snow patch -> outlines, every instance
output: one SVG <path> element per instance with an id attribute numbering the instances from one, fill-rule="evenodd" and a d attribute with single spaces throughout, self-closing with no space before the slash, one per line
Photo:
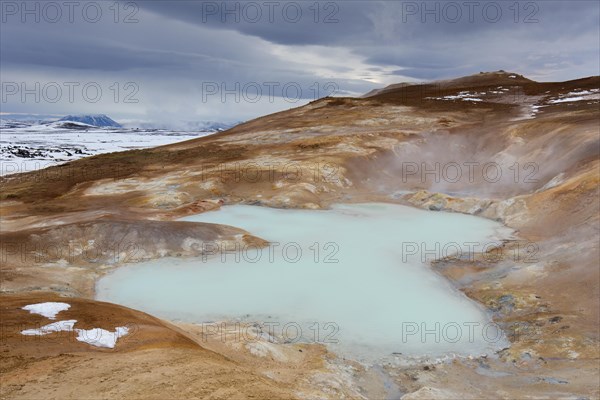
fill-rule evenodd
<path id="1" fill-rule="evenodd" d="M 128 334 L 129 331 L 127 327 L 116 327 L 114 333 L 100 328 L 95 328 L 88 330 L 76 329 L 77 334 L 78 332 L 77 340 L 91 345 L 97 347 L 110 348 L 114 348 L 118 339 Z"/>
<path id="2" fill-rule="evenodd" d="M 70 308 L 70 304 L 59 302 L 46 302 L 44 303 L 40 303 L 29 305 L 22 307 L 23 310 L 26 310 L 33 314 L 38 314 L 50 319 L 54 319 L 59 312 L 67 310 Z"/>
<path id="3" fill-rule="evenodd" d="M 584 97 L 578 96 L 576 97 L 570 97 L 552 100 L 548 102 L 556 105 L 556 103 L 571 102 L 584 100 Z"/>
<path id="4" fill-rule="evenodd" d="M 100 328 L 93 328 L 88 330 L 82 329 L 75 329 L 74 326 L 77 322 L 77 320 L 65 320 L 52 323 L 38 328 L 22 330 L 20 334 L 28 336 L 42 336 L 57 332 L 65 331 L 70 332 L 74 331 L 79 335 L 75 338 L 79 341 L 96 347 L 109 348 L 114 348 L 119 338 L 128 334 L 130 330 L 126 327 L 116 327 L 114 333 Z M 66 304 L 64 303 L 54 303 L 57 304 Z M 70 307 L 67 303 L 68 308 Z M 40 303 L 44 304 L 48 303 Z"/>
<path id="5" fill-rule="evenodd" d="M 482 95 L 486 94 L 486 92 L 476 93 L 471 93 L 467 91 L 463 91 L 461 92 L 460 92 L 456 95 L 449 95 L 441 97 L 427 97 L 427 99 L 442 100 L 455 100 L 470 101 L 479 102 L 484 100 L 474 97 L 481 93 Z"/>
<path id="6" fill-rule="evenodd" d="M 36 329 L 28 329 L 21 331 L 21 335 L 34 336 L 41 336 L 49 334 L 56 332 L 65 331 L 72 331 L 73 327 L 77 320 L 63 320 L 65 321 L 60 321 L 49 324 Z"/>
<path id="7" fill-rule="evenodd" d="M 532 105 L 531 108 L 531 113 L 534 114 L 538 113 L 540 109 L 541 108 L 546 106 L 540 105 Z"/>
<path id="8" fill-rule="evenodd" d="M 600 99 L 600 89 L 595 89 L 585 90 L 577 89 L 573 91 L 566 94 L 561 94 L 558 99 L 551 100 L 547 103 L 553 104 L 570 102 L 574 102 L 586 100 L 596 100 Z"/>

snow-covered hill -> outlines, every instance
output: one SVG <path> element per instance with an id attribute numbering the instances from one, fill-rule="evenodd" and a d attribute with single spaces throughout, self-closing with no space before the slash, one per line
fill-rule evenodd
<path id="1" fill-rule="evenodd" d="M 111 127 L 118 128 L 122 127 L 120 124 L 113 120 L 109 117 L 103 114 L 92 114 L 90 115 L 68 115 L 58 120 L 60 121 L 77 122 L 97 127 Z"/>

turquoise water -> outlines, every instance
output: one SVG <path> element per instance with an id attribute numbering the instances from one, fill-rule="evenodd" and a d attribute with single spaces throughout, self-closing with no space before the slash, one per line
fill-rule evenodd
<path id="1" fill-rule="evenodd" d="M 336 205 L 330 210 L 288 210 L 242 205 L 226 206 L 220 210 L 187 217 L 182 220 L 225 224 L 239 227 L 272 243 L 262 250 L 252 248 L 224 251 L 211 242 L 203 247 L 211 256 L 187 259 L 165 258 L 122 267 L 101 279 L 97 285 L 97 298 L 142 310 L 166 319 L 200 323 L 227 320 L 239 320 L 247 322 L 270 322 L 265 331 L 288 341 L 317 341 L 350 358 L 371 361 L 393 354 L 440 356 L 449 353 L 476 355 L 491 352 L 507 344 L 482 308 L 451 286 L 449 282 L 431 270 L 428 263 L 435 258 L 460 251 L 466 258 L 469 248 L 477 248 L 511 235 L 511 231 L 496 222 L 467 215 L 426 211 L 393 204 Z"/>

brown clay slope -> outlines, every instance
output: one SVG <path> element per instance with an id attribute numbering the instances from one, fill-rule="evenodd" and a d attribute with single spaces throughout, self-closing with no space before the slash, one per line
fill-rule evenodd
<path id="1" fill-rule="evenodd" d="M 5 399 L 87 399 L 110 398 L 152 399 L 181 398 L 244 399 L 251 398 L 295 398 L 289 386 L 278 384 L 223 356 L 201 347 L 197 340 L 171 325 L 143 313 L 112 304 L 75 298 L 62 298 L 52 294 L 0 296 L 3 334 L 0 345 L 2 382 L 0 386 L 0 396 Z M 43 336 L 24 336 L 19 332 L 70 319 L 78 320 L 75 327 L 82 329 L 100 328 L 112 331 L 118 326 L 129 327 L 129 335 L 119 338 L 114 349 L 96 347 L 76 340 L 77 334 L 73 332 L 58 332 Z M 72 308 L 57 314 L 56 322 L 21 309 L 24 305 L 48 301 L 68 302 Z"/>

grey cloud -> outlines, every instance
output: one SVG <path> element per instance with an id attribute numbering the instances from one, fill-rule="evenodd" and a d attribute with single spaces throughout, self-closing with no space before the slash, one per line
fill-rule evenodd
<path id="1" fill-rule="evenodd" d="M 442 79 L 489 70 L 506 69 L 544 80 L 563 80 L 598 74 L 600 39 L 599 31 L 600 3 L 588 1 L 554 1 L 520 2 L 517 23 L 509 7 L 515 2 L 495 2 L 502 7 L 503 17 L 494 24 L 477 13 L 471 22 L 465 15 L 456 23 L 445 21 L 449 15 L 440 15 L 440 22 L 435 22 L 429 14 L 422 23 L 420 12 L 408 13 L 414 5 L 421 9 L 423 2 L 366 2 L 354 1 L 320 2 L 318 20 L 314 20 L 314 2 L 278 2 L 273 23 L 266 14 L 254 24 L 243 17 L 236 23 L 230 15 L 224 23 L 221 19 L 222 2 L 178 1 L 133 1 L 140 7 L 135 17 L 140 21 L 132 24 L 114 23 L 108 7 L 112 2 L 103 3 L 105 17 L 97 23 L 60 21 L 56 23 L 23 23 L 17 18 L 9 18 L 0 25 L 0 66 L 3 80 L 64 80 L 136 82 L 140 88 L 140 104 L 42 104 L 4 103 L 1 108 L 6 112 L 57 113 L 72 113 L 104 107 L 134 119 L 167 117 L 171 120 L 201 118 L 216 120 L 240 120 L 301 104 L 314 96 L 310 89 L 315 83 L 321 88 L 329 82 L 335 82 L 341 95 L 362 93 L 401 80 L 427 80 Z M 207 82 L 223 83 L 227 89 L 257 82 L 298 83 L 304 90 L 300 102 L 291 104 L 281 100 L 252 103 L 223 102 L 214 95 L 213 101 L 201 102 L 202 85 Z M 302 17 L 295 23 L 285 19 L 281 11 L 286 4 L 299 4 L 302 8 Z M 424 7 L 442 9 L 452 2 L 428 2 Z M 538 22 L 524 24 L 524 19 L 533 11 Z M 206 16 L 207 5 L 217 6 L 217 11 Z M 325 19 L 330 13 L 337 22 L 326 23 Z M 494 2 L 480 1 L 478 10 Z M 229 6 L 245 5 L 249 2 L 228 2 Z M 266 2 L 257 1 L 258 7 Z"/>
<path id="2" fill-rule="evenodd" d="M 201 25 L 216 29 L 234 30 L 247 35 L 255 36 L 273 43 L 292 45 L 304 44 L 329 45 L 356 39 L 373 30 L 375 24 L 367 15 L 378 6 L 377 2 L 332 1 L 322 2 L 296 1 L 253 1 L 249 2 L 237 1 L 151 1 L 138 2 L 141 8 L 165 16 L 184 21 L 196 25 Z"/>

